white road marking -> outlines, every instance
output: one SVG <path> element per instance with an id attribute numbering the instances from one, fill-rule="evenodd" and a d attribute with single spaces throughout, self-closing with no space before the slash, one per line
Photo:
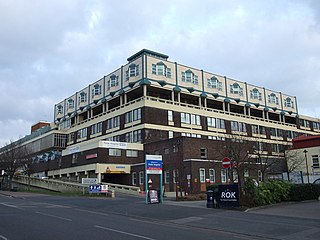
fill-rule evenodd
<path id="1" fill-rule="evenodd" d="M 98 228 L 106 230 L 115 232 L 131 236 L 144 239 L 151 240 L 155 240 L 155 239 L 144 236 L 131 233 L 118 230 L 114 229 L 101 226 L 97 225 L 94 226 L 97 228 Z"/>
<path id="2" fill-rule="evenodd" d="M 38 214 L 46 216 L 55 218 L 67 221 L 73 221 L 70 219 L 58 216 L 45 213 L 39 212 L 35 212 Z"/>
<path id="3" fill-rule="evenodd" d="M 7 240 L 9 239 L 7 238 L 2 235 L 0 235 L 0 239 Z"/>
<path id="4" fill-rule="evenodd" d="M 14 205 L 4 203 L 0 203 L 0 204 L 5 206 L 14 208 L 19 209 L 21 210 L 22 209 Z"/>

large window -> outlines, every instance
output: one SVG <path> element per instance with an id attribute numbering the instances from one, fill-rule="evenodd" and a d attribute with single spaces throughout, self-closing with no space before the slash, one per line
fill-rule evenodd
<path id="1" fill-rule="evenodd" d="M 171 122 L 173 121 L 173 111 L 169 110 L 168 111 L 168 121 Z"/>
<path id="2" fill-rule="evenodd" d="M 79 95 L 79 103 L 83 103 L 87 101 L 87 94 L 85 92 L 81 92 Z"/>
<path id="3" fill-rule="evenodd" d="M 144 183 L 144 173 L 145 172 L 141 171 L 139 173 L 139 185 L 143 185 Z"/>
<path id="4" fill-rule="evenodd" d="M 200 168 L 199 171 L 199 178 L 201 183 L 204 183 L 205 181 L 205 169 L 204 168 Z"/>
<path id="5" fill-rule="evenodd" d="M 111 118 L 107 120 L 107 129 L 111 129 L 114 128 L 119 127 L 120 121 L 120 117 L 118 116 Z"/>
<path id="6" fill-rule="evenodd" d="M 225 129 L 225 123 L 223 119 L 219 119 L 208 117 L 207 120 L 208 127 L 223 129 Z"/>
<path id="7" fill-rule="evenodd" d="M 63 114 L 63 106 L 62 105 L 58 105 L 57 108 L 57 114 Z"/>
<path id="8" fill-rule="evenodd" d="M 200 118 L 200 117 L 201 116 L 192 114 L 186 113 L 181 113 L 181 123 L 196 125 L 201 125 Z"/>
<path id="9" fill-rule="evenodd" d="M 92 91 L 92 95 L 93 97 L 97 95 L 100 95 L 101 93 L 101 85 L 97 84 L 96 83 L 93 87 Z"/>
<path id="10" fill-rule="evenodd" d="M 156 64 L 152 64 L 152 74 L 166 76 L 167 78 L 171 78 L 171 69 L 166 66 L 163 62 L 160 62 Z"/>
<path id="11" fill-rule="evenodd" d="M 125 116 L 125 123 L 128 123 L 142 119 L 141 118 L 141 109 L 139 108 L 140 109 L 136 109 L 132 111 L 126 113 Z"/>
<path id="12" fill-rule="evenodd" d="M 243 87 L 242 89 L 238 83 L 233 83 L 235 84 L 231 84 L 230 87 L 230 93 L 233 94 L 238 94 L 239 96 L 243 96 Z"/>
<path id="13" fill-rule="evenodd" d="M 210 183 L 214 183 L 215 181 L 215 169 L 209 169 L 209 177 Z"/>
<path id="14" fill-rule="evenodd" d="M 191 70 L 188 70 L 184 72 L 181 72 L 181 80 L 184 82 L 186 82 L 194 84 L 194 85 L 198 85 L 198 76 L 194 74 Z"/>
<path id="15" fill-rule="evenodd" d="M 75 107 L 74 100 L 73 99 L 69 99 L 68 102 L 68 106 L 67 104 L 68 108 L 69 109 L 73 109 Z"/>
<path id="16" fill-rule="evenodd" d="M 137 131 L 133 131 L 125 134 L 125 136 L 126 142 L 130 143 L 141 142 L 141 130 L 135 130 Z"/>
<path id="17" fill-rule="evenodd" d="M 274 93 L 270 93 L 272 94 L 268 95 L 268 103 L 272 103 L 278 105 L 279 105 L 279 99 Z"/>
<path id="18" fill-rule="evenodd" d="M 138 157 L 138 151 L 136 150 L 126 150 L 126 156 L 129 157 Z"/>
<path id="19" fill-rule="evenodd" d="M 222 183 L 226 183 L 227 182 L 227 178 L 226 171 L 225 169 L 221 169 L 221 181 Z"/>
<path id="20" fill-rule="evenodd" d="M 132 172 L 132 185 L 136 185 L 137 183 L 137 179 L 136 172 Z"/>
<path id="21" fill-rule="evenodd" d="M 288 107 L 293 108 L 294 106 L 294 104 L 291 98 L 290 99 L 289 97 L 285 99 L 284 103 L 285 107 Z"/>
<path id="22" fill-rule="evenodd" d="M 266 134 L 266 130 L 264 126 L 254 125 L 250 126 L 252 127 L 252 133 L 255 134 L 264 135 Z"/>
<path id="23" fill-rule="evenodd" d="M 109 152 L 109 156 L 121 156 L 121 149 L 111 149 L 110 147 Z"/>
<path id="24" fill-rule="evenodd" d="M 246 124 L 244 123 L 233 121 L 231 121 L 231 130 L 234 131 L 242 132 L 246 132 Z"/>
<path id="25" fill-rule="evenodd" d="M 101 122 L 96 124 L 95 124 L 91 126 L 91 133 L 92 135 L 102 132 L 102 123 Z"/>
<path id="26" fill-rule="evenodd" d="M 134 77 L 139 75 L 139 65 L 134 64 L 130 64 L 128 70 L 126 72 L 126 80 L 129 80 L 130 77 Z"/>
<path id="27" fill-rule="evenodd" d="M 80 139 L 88 137 L 87 136 L 87 128 L 84 128 L 77 131 L 77 139 Z"/>
<path id="28" fill-rule="evenodd" d="M 217 91 L 222 91 L 222 83 L 214 76 L 209 79 L 207 79 L 207 87 L 209 88 L 213 88 L 219 90 Z"/>
<path id="29" fill-rule="evenodd" d="M 107 88 L 110 89 L 112 87 L 118 86 L 119 85 L 118 76 L 117 76 L 113 74 L 113 75 L 110 76 L 110 78 L 107 83 Z"/>
<path id="30" fill-rule="evenodd" d="M 256 99 L 261 101 L 262 99 L 262 95 L 260 91 L 259 93 L 259 90 L 255 88 L 252 90 L 250 90 L 250 98 L 252 99 Z"/>

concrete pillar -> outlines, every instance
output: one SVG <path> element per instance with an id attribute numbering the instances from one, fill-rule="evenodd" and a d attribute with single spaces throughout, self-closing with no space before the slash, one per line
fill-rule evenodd
<path id="1" fill-rule="evenodd" d="M 144 97 L 147 96 L 147 85 L 143 85 L 143 95 Z"/>
<path id="2" fill-rule="evenodd" d="M 127 102 L 127 94 L 124 94 L 124 104 L 128 103 Z"/>
<path id="3" fill-rule="evenodd" d="M 173 90 L 171 93 L 171 98 L 174 103 L 175 100 L 175 92 Z"/>
<path id="4" fill-rule="evenodd" d="M 198 99 L 198 104 L 200 108 L 202 105 L 202 100 L 200 96 Z"/>
<path id="5" fill-rule="evenodd" d="M 120 96 L 120 106 L 123 105 L 123 96 Z"/>
<path id="6" fill-rule="evenodd" d="M 180 95 L 180 91 L 178 94 L 178 102 L 180 103 L 181 102 Z"/>
<path id="7" fill-rule="evenodd" d="M 98 183 L 101 183 L 101 173 L 97 173 Z"/>
<path id="8" fill-rule="evenodd" d="M 207 105 L 207 98 L 204 98 L 204 106 L 206 109 Z"/>

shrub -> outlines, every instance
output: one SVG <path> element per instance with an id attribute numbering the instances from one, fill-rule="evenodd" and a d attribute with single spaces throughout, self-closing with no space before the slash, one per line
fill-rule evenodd
<path id="1" fill-rule="evenodd" d="M 318 198 L 320 195 L 320 185 L 318 184 L 296 184 L 292 186 L 289 194 L 290 200 L 295 201 L 311 200 L 318 199 Z"/>

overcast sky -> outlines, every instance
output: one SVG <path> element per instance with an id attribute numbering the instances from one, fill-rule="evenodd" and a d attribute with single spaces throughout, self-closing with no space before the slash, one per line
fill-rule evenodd
<path id="1" fill-rule="evenodd" d="M 0 146 L 29 134 L 31 126 L 40 120 L 53 121 L 53 108 L 55 104 L 85 87 L 124 64 L 129 56 L 144 48 L 169 55 L 170 60 L 274 90 L 297 96 L 300 114 L 320 117 L 320 108 L 318 98 L 320 94 L 320 0 L 247 0 L 201 0 L 164 0 L 160 1 L 144 0 L 137 1 L 107 0 L 96 1 L 78 0 L 0 0 Z"/>

